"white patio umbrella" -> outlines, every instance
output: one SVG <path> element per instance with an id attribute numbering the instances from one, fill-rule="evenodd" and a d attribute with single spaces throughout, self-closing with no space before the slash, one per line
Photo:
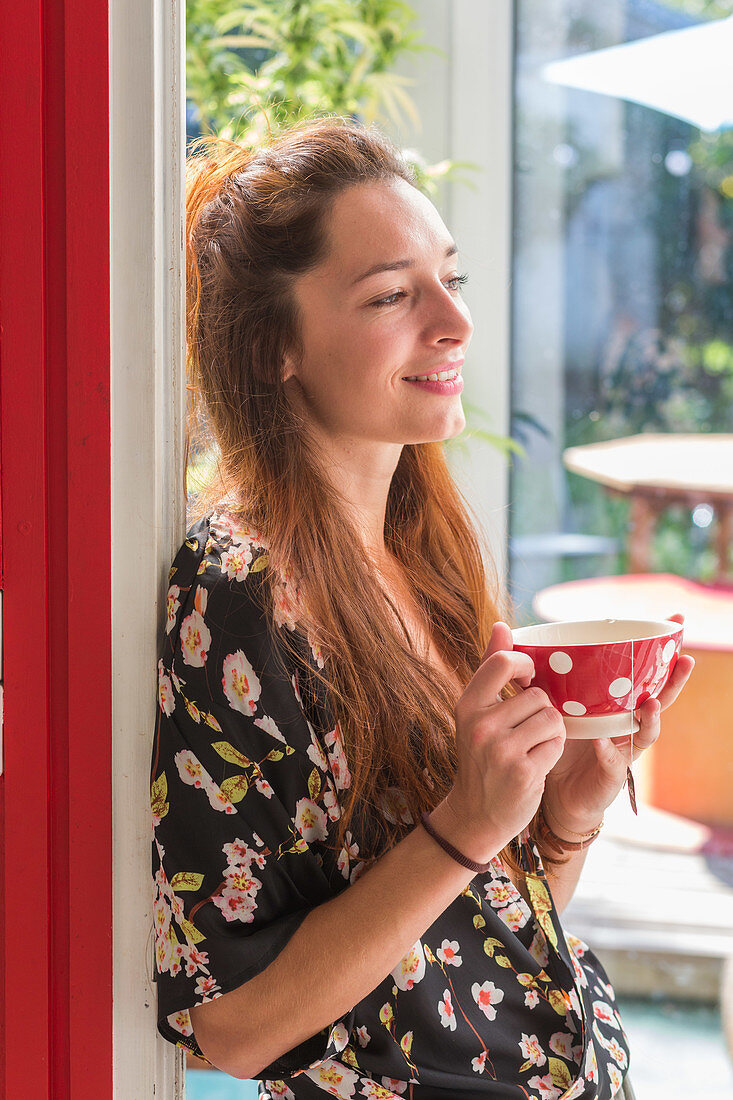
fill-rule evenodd
<path id="1" fill-rule="evenodd" d="M 680 118 L 703 130 L 714 131 L 733 125 L 733 16 L 660 34 L 550 63 L 542 68 L 541 74 L 549 82 L 626 99 Z"/>

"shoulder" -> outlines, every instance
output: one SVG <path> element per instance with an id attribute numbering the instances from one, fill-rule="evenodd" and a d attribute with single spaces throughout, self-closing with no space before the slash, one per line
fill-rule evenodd
<path id="1" fill-rule="evenodd" d="M 255 527 L 219 507 L 191 523 L 171 565 L 168 576 L 165 633 L 174 646 L 179 636 L 189 663 L 196 663 L 197 655 L 184 644 L 184 634 L 191 645 L 203 645 L 212 630 L 228 632 L 249 631 L 263 626 L 264 608 L 262 584 L 269 558 L 266 541 Z"/>

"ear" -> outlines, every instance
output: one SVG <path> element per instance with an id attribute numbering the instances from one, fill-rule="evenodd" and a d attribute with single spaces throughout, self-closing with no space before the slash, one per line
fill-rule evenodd
<path id="1" fill-rule="evenodd" d="M 291 353 L 284 353 L 281 363 L 281 380 L 284 385 L 291 377 L 295 376 L 295 363 Z"/>

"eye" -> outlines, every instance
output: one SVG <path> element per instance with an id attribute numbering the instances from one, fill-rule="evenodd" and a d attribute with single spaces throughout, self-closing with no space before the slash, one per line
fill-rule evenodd
<path id="1" fill-rule="evenodd" d="M 371 303 L 370 306 L 375 307 L 394 304 L 401 298 L 405 296 L 404 291 L 397 291 L 390 295 Z M 459 290 L 461 286 L 465 285 L 469 278 L 467 274 L 457 274 L 448 278 L 446 282 L 450 284 L 456 284 L 452 289 Z"/>

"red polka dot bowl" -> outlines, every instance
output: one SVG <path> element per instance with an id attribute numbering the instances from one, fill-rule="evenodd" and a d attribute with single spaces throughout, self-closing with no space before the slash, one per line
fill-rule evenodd
<path id="1" fill-rule="evenodd" d="M 545 691 L 554 707 L 562 713 L 568 737 L 583 739 L 633 734 L 640 728 L 634 712 L 646 699 L 657 696 L 667 681 L 677 661 L 682 644 L 683 627 L 673 620 L 656 621 L 604 619 L 540 624 L 512 630 L 514 650 L 528 654 L 534 662 L 535 675 L 531 683 Z"/>

